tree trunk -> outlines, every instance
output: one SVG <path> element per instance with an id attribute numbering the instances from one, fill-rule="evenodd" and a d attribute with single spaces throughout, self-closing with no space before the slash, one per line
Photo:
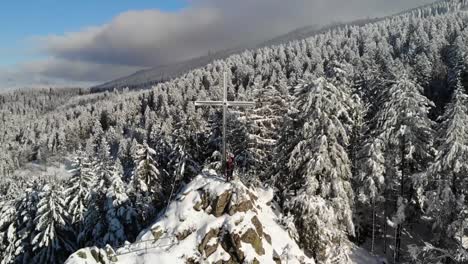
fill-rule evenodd
<path id="1" fill-rule="evenodd" d="M 384 223 L 384 227 L 383 234 L 384 244 L 383 253 L 386 254 L 387 252 L 387 232 L 388 228 L 387 219 L 388 215 L 387 214 L 387 207 L 385 202 L 384 205 L 384 220 L 383 218 Z"/>
<path id="2" fill-rule="evenodd" d="M 397 251 L 398 243 L 398 233 L 399 225 L 397 225 L 396 229 L 395 227 L 394 238 L 394 247 L 393 258 L 393 262 L 394 264 L 398 263 L 398 259 L 397 261 L 398 255 L 397 257 L 398 253 L 398 249 Z"/>
<path id="3" fill-rule="evenodd" d="M 400 255 L 401 237 L 402 225 L 400 224 L 398 224 L 395 230 L 395 240 L 394 259 L 394 263 L 399 263 Z"/>
<path id="4" fill-rule="evenodd" d="M 372 235 L 371 250 L 371 254 L 374 254 L 374 250 L 375 236 L 375 204 L 375 196 L 372 200 Z"/>
<path id="5" fill-rule="evenodd" d="M 406 143 L 404 135 L 402 136 L 401 149 L 401 170 L 400 191 L 400 196 L 403 200 L 404 194 L 405 175 L 406 169 L 406 156 L 405 158 L 406 150 Z M 397 263 L 399 262 L 400 258 L 401 239 L 403 222 L 399 222 L 396 228 L 395 241 L 394 258 L 394 262 Z M 396 212 L 398 212 L 398 198 L 397 196 L 396 203 Z"/>

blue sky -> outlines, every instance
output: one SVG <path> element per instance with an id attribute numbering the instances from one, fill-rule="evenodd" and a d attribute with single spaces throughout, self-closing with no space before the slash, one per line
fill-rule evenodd
<path id="1" fill-rule="evenodd" d="M 33 59 L 41 58 L 43 55 L 37 53 L 33 44 L 31 38 L 35 36 L 42 36 L 52 34 L 62 34 L 66 32 L 78 31 L 85 27 L 101 25 L 110 21 L 118 14 L 131 10 L 138 10 L 157 9 L 170 12 L 179 10 L 187 5 L 186 1 L 182 0 L 79 0 L 34 0 L 30 1 L 20 0 L 2 1 L 0 9 L 0 66 L 8 66 Z"/>

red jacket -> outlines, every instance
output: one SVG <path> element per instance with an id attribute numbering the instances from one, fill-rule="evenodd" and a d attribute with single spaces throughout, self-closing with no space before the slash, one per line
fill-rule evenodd
<path id="1" fill-rule="evenodd" d="M 232 170 L 234 166 L 234 161 L 233 157 L 229 157 L 227 163 L 227 168 L 228 170 Z"/>

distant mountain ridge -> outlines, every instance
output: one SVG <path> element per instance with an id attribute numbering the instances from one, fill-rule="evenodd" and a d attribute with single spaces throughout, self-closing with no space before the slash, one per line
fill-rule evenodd
<path id="1" fill-rule="evenodd" d="M 131 89 L 150 87 L 156 84 L 178 76 L 193 69 L 204 66 L 215 60 L 225 58 L 229 56 L 240 52 L 246 48 L 234 48 L 227 50 L 221 51 L 204 56 L 190 59 L 188 60 L 166 65 L 159 66 L 152 68 L 138 71 L 128 76 L 122 77 L 91 88 L 91 92 L 98 92 L 107 90 L 111 90 L 115 88 L 120 89 L 127 87 Z"/>
<path id="2" fill-rule="evenodd" d="M 305 39 L 312 36 L 326 32 L 330 30 L 348 25 L 356 25 L 360 26 L 382 20 L 383 18 L 373 18 L 371 19 L 361 19 L 346 23 L 335 23 L 320 27 L 315 25 L 302 27 L 266 41 L 253 45 L 247 45 L 220 51 L 210 54 L 171 64 L 159 66 L 148 69 L 138 71 L 128 76 L 123 77 L 92 87 L 90 92 L 99 92 L 109 90 L 113 90 L 114 88 L 121 89 L 128 87 L 130 89 L 149 88 L 156 84 L 179 76 L 189 71 L 206 65 L 216 60 L 224 59 L 232 55 L 240 53 L 245 50 L 254 49 L 290 42 L 291 41 Z"/>

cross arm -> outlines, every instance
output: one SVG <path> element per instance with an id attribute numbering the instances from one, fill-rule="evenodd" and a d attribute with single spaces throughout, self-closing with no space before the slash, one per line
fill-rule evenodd
<path id="1" fill-rule="evenodd" d="M 195 101 L 195 106 L 220 106 L 224 105 L 224 102 L 222 101 Z"/>
<path id="2" fill-rule="evenodd" d="M 255 106 L 255 102 L 239 101 L 228 101 L 227 104 L 228 106 L 232 106 L 247 107 L 253 107 Z"/>

